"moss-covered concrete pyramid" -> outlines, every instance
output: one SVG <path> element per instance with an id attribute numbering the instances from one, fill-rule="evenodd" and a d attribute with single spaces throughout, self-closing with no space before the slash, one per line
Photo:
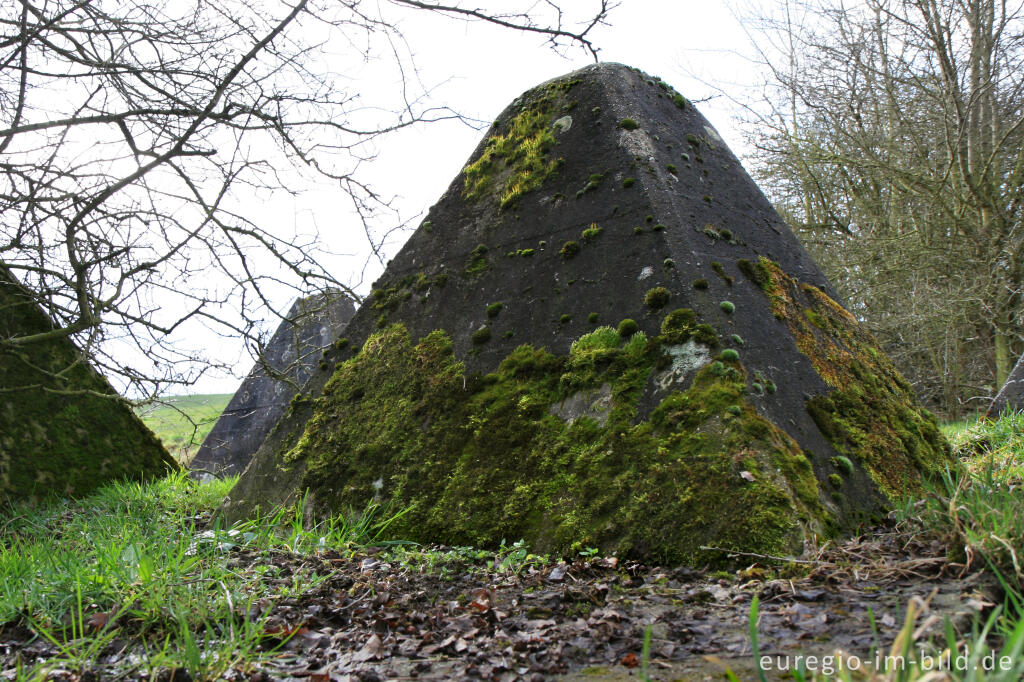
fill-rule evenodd
<path id="1" fill-rule="evenodd" d="M 948 462 L 948 449 L 931 418 L 869 335 L 838 302 L 825 278 L 706 120 L 673 88 L 632 68 L 602 63 L 546 83 L 517 98 L 499 117 L 462 171 L 389 267 L 346 331 L 350 344 L 329 353 L 331 369 L 315 375 L 231 492 L 223 512 L 232 519 L 299 498 L 307 488 L 310 514 L 359 509 L 375 499 L 409 511 L 388 529 L 396 538 L 487 546 L 524 537 L 536 551 L 566 552 L 583 545 L 669 563 L 715 559 L 703 546 L 771 553 L 797 551 L 809 532 L 832 532 L 873 514 L 892 498 L 918 489 L 923 475 Z"/>
<path id="2" fill-rule="evenodd" d="M 331 291 L 297 299 L 265 347 L 262 361 L 255 364 L 202 444 L 189 466 L 197 475 L 225 477 L 241 473 L 268 433 L 282 417 L 298 390 L 316 370 L 322 359 L 322 350 L 336 341 L 355 312 L 354 302 L 340 291 Z"/>
<path id="3" fill-rule="evenodd" d="M 103 483 L 122 477 L 143 478 L 163 475 L 176 465 L 161 443 L 116 393 L 104 377 L 90 366 L 79 349 L 66 336 L 20 346 L 6 341 L 53 330 L 52 322 L 33 300 L 8 269 L 0 263 L 0 504 L 16 499 L 35 498 L 51 495 L 72 496 L 85 495 Z"/>

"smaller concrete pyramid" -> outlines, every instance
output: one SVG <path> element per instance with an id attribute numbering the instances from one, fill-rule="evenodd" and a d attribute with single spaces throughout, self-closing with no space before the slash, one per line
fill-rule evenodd
<path id="1" fill-rule="evenodd" d="M 82 496 L 104 483 L 123 477 L 136 479 L 159 476 L 177 465 L 153 433 L 140 421 L 129 406 L 93 367 L 69 338 L 62 336 L 23 345 L 9 342 L 54 329 L 52 321 L 6 267 L 0 263 L 0 504 L 13 499 L 38 498 L 53 494 L 63 496 Z"/>
<path id="2" fill-rule="evenodd" d="M 256 362 L 189 465 L 196 477 L 225 477 L 241 473 L 268 433 L 284 413 L 294 395 L 316 370 L 324 349 L 336 341 L 355 312 L 354 303 L 338 289 L 296 300 L 266 347 L 262 362 Z"/>
<path id="3" fill-rule="evenodd" d="M 1024 355 L 1022 355 L 999 392 L 992 402 L 986 414 L 989 418 L 997 418 L 1006 410 L 1012 410 L 1017 411 L 1024 410 Z"/>

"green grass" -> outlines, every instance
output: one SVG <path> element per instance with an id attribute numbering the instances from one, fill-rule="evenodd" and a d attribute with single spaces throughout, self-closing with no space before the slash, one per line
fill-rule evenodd
<path id="1" fill-rule="evenodd" d="M 188 464 L 234 394 L 208 394 L 191 396 L 176 396 L 164 398 L 158 403 L 149 404 L 138 407 L 136 411 L 143 421 L 160 439 L 171 454 L 179 463 Z"/>
<path id="2" fill-rule="evenodd" d="M 1006 412 L 997 419 L 975 418 L 943 425 L 943 432 L 953 445 L 964 465 L 973 474 L 991 473 L 996 480 L 1011 483 L 1024 481 L 1024 412 Z"/>
<path id="3" fill-rule="evenodd" d="M 332 548 L 345 554 L 375 543 L 392 519 L 387 512 L 371 507 L 350 521 L 340 516 L 304 528 L 301 499 L 290 509 L 225 529 L 207 521 L 235 479 L 199 484 L 179 474 L 152 483 L 116 482 L 79 501 L 58 500 L 14 506 L 0 512 L 0 624 L 20 624 L 52 644 L 59 653 L 44 663 L 19 667 L 13 680 L 43 680 L 53 670 L 86 671 L 113 642 L 134 642 L 125 673 L 154 676 L 161 670 L 184 668 L 197 679 L 217 678 L 230 670 L 251 670 L 275 655 L 282 636 L 263 616 L 249 617 L 251 609 L 266 614 L 270 606 L 315 587 L 324 578 L 302 565 L 286 578 L 270 556 L 281 551 L 310 554 Z M 1013 660 L 1009 672 L 951 672 L 947 679 L 959 682 L 999 682 L 1024 678 L 1024 496 L 1020 492 L 1024 455 L 1024 414 L 1010 414 L 995 420 L 973 420 L 945 427 L 960 457 L 960 465 L 932 483 L 926 495 L 898 509 L 899 521 L 922 535 L 942 540 L 955 560 L 985 568 L 1000 579 L 1006 598 L 967 634 L 953 633 L 951 627 L 931 643 L 914 639 L 921 612 L 915 604 L 907 604 L 906 626 L 888 652 L 970 648 L 975 663 L 990 651 Z M 388 554 L 407 569 L 441 574 L 478 570 L 516 573 L 551 560 L 533 554 L 520 542 L 492 551 L 456 547 L 440 553 L 398 544 Z M 888 673 L 794 674 L 794 680 L 915 682 L 926 679 L 924 670 L 909 668 Z M 211 396 L 200 396 L 177 403 L 190 416 L 212 404 Z M 246 562 L 230 561 L 245 548 L 255 560 Z M 752 639 L 756 640 L 756 606 L 751 613 Z"/>
<path id="4" fill-rule="evenodd" d="M 391 520 L 370 507 L 353 524 L 338 516 L 310 528 L 302 527 L 301 500 L 291 509 L 228 529 L 202 525 L 234 483 L 234 479 L 199 484 L 180 473 L 152 483 L 122 482 L 109 485 L 81 501 L 64 500 L 9 508 L 0 515 L 0 624 L 20 623 L 59 649 L 59 655 L 18 673 L 17 680 L 44 679 L 48 671 L 59 669 L 84 671 L 115 638 L 137 643 L 128 666 L 145 675 L 163 669 L 184 668 L 198 679 L 215 679 L 231 669 L 252 667 L 272 654 L 282 635 L 266 630 L 266 617 L 250 617 L 250 613 L 268 613 L 268 606 L 314 587 L 324 578 L 303 567 L 280 574 L 278 565 L 260 557 L 279 550 L 302 553 L 332 549 L 344 552 L 373 543 Z M 236 548 L 244 548 L 257 555 L 249 562 L 230 561 Z"/>

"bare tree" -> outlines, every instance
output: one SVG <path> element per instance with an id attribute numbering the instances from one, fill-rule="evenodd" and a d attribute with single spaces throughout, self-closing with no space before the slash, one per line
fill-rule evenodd
<path id="1" fill-rule="evenodd" d="M 0 351 L 60 336 L 71 336 L 97 364 L 137 392 L 151 393 L 171 382 L 191 383 L 202 370 L 196 349 L 180 344 L 180 331 L 198 321 L 233 336 L 244 335 L 256 340 L 256 317 L 273 286 L 340 287 L 355 297 L 351 282 L 336 280 L 321 263 L 323 248 L 316 236 L 270 224 L 262 203 L 284 192 L 295 192 L 311 177 L 331 180 L 363 221 L 371 249 L 379 253 L 380 235 L 372 230 L 376 219 L 390 210 L 389 202 L 363 181 L 360 166 L 373 155 L 368 144 L 403 127 L 458 116 L 448 108 L 431 106 L 398 22 L 405 14 L 426 12 L 538 34 L 556 49 L 582 49 L 597 57 L 589 34 L 613 9 L 609 0 L 572 4 L 572 12 L 549 0 L 491 3 L 497 11 L 457 2 L 334 0 L 15 0 L 0 7 L 0 258 L 57 323 L 53 330 L 0 339 Z M 347 82 L 345 73 L 375 59 L 401 78 L 392 108 L 384 111 L 362 97 L 358 82 Z M 141 353 L 151 367 L 128 360 Z"/>
<path id="2" fill-rule="evenodd" d="M 948 412 L 957 413 L 968 399 L 998 388 L 1024 343 L 1022 286 L 1024 247 L 1021 231 L 1024 167 L 1024 16 L 1020 3 L 1001 0 L 788 0 L 776 17 L 761 17 L 759 39 L 778 48 L 761 52 L 771 74 L 766 99 L 751 128 L 760 163 L 759 175 L 782 210 L 859 315 L 866 320 L 925 399 Z"/>

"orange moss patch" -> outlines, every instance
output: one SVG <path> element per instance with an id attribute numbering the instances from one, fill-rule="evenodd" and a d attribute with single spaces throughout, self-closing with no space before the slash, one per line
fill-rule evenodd
<path id="1" fill-rule="evenodd" d="M 817 287 L 795 281 L 771 261 L 762 258 L 758 264 L 744 263 L 740 269 L 759 284 L 769 299 L 774 316 L 787 324 L 801 353 L 809 358 L 815 370 L 833 392 L 807 399 L 806 407 L 822 433 L 839 453 L 862 462 L 884 495 L 894 499 L 920 490 L 923 475 L 940 470 L 951 458 L 949 446 L 941 435 L 934 417 L 918 404 L 911 387 L 879 348 L 874 338 L 851 314 Z"/>

